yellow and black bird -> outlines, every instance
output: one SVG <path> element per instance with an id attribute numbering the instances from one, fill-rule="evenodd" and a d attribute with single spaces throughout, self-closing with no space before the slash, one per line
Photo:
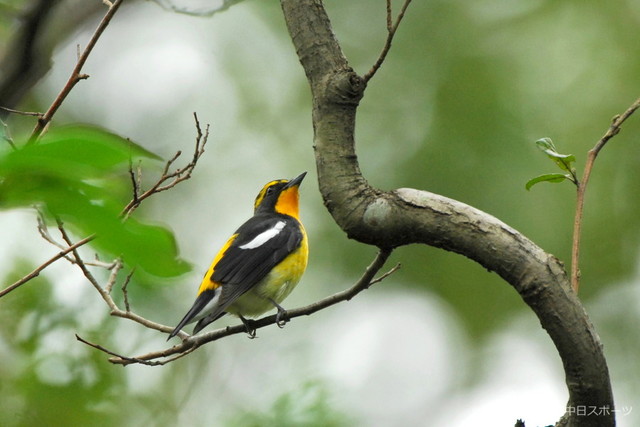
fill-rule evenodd
<path id="1" fill-rule="evenodd" d="M 299 281 L 307 266 L 308 254 L 308 242 L 306 232 L 299 218 L 299 187 L 307 172 L 305 172 L 290 180 L 275 180 L 266 184 L 255 199 L 253 216 L 237 229 L 217 254 L 200 284 L 194 304 L 170 335 L 169 339 L 175 336 L 187 324 L 198 320 L 192 334 L 197 333 L 210 323 L 228 313 L 237 315 L 250 330 L 245 318 L 258 316 L 275 307 L 278 311 L 277 319 L 279 325 L 285 312 L 279 304 L 288 296 Z"/>

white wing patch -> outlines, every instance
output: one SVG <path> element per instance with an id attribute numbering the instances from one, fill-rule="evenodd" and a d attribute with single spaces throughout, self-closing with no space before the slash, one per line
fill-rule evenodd
<path id="1" fill-rule="evenodd" d="M 253 249 L 257 248 L 261 246 L 271 239 L 278 235 L 282 231 L 286 224 L 284 221 L 278 221 L 273 227 L 261 233 L 247 243 L 238 247 L 241 249 Z"/>

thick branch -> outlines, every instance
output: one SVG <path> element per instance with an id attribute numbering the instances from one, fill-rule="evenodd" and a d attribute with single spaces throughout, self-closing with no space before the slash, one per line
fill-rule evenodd
<path id="1" fill-rule="evenodd" d="M 459 202 L 427 192 L 409 189 L 383 192 L 370 186 L 360 172 L 355 151 L 354 131 L 357 106 L 366 86 L 364 79 L 353 72 L 331 30 L 330 23 L 320 0 L 281 0 L 288 29 L 310 84 L 313 96 L 314 144 L 320 189 L 325 203 L 334 219 L 350 238 L 380 247 L 392 247 L 414 243 L 426 244 L 465 255 L 490 270 L 494 271 L 511 284 L 536 314 L 556 346 L 564 365 L 571 406 L 576 407 L 581 405 L 614 408 L 608 371 L 600 341 L 580 302 L 571 290 L 562 264 L 521 234 L 492 216 Z M 589 417 L 573 414 L 562 419 L 561 425 L 610 426 L 615 423 L 612 411 L 610 416 Z"/>

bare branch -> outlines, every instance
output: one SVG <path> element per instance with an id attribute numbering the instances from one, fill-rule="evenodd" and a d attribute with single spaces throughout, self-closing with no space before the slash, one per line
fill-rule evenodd
<path id="1" fill-rule="evenodd" d="M 121 288 L 122 290 L 126 313 L 131 311 L 128 296 L 127 287 L 135 270 L 132 270 L 126 277 L 124 282 Z"/>
<path id="2" fill-rule="evenodd" d="M 90 76 L 80 73 L 83 67 L 98 40 L 123 2 L 123 0 L 115 0 L 105 15 L 90 39 L 86 47 L 80 56 L 67 82 L 43 116 L 39 118 L 28 142 L 29 144 L 36 142 L 39 137 L 43 133 L 57 111 L 76 84 L 81 80 L 88 78 Z"/>
<path id="3" fill-rule="evenodd" d="M 117 276 L 124 265 L 119 257 L 112 264 L 111 271 L 104 288 L 107 293 L 110 294 L 117 280 Z M 133 273 L 131 271 L 130 275 Z"/>
<path id="4" fill-rule="evenodd" d="M 38 226 L 37 224 L 37 229 L 42 238 L 49 243 L 57 247 L 62 250 L 64 250 L 69 246 L 66 244 L 60 243 L 49 233 L 48 228 L 46 224 L 44 218 L 44 214 L 40 210 L 36 208 L 38 213 L 37 218 Z M 103 262 L 96 258 L 96 259 L 92 261 L 84 261 L 85 265 L 100 267 L 110 270 L 114 268 L 116 261 L 110 262 Z M 75 258 L 68 255 L 64 257 L 69 263 L 76 264 Z"/>
<path id="5" fill-rule="evenodd" d="M 385 44 L 378 58 L 370 70 L 363 77 L 364 82 L 367 83 L 375 74 L 381 66 L 385 59 L 391 47 L 392 41 L 399 26 L 411 1 L 412 0 L 405 0 L 397 17 L 395 23 L 392 23 L 393 19 L 392 14 L 391 0 L 387 0 L 387 32 L 388 32 Z"/>
<path id="6" fill-rule="evenodd" d="M 297 309 L 287 310 L 286 314 L 287 320 L 303 316 L 307 316 L 338 303 L 350 300 L 358 294 L 372 285 L 383 280 L 399 269 L 399 264 L 378 278 L 373 278 L 383 266 L 391 253 L 391 249 L 381 249 L 374 260 L 367 268 L 361 278 L 350 288 L 308 305 Z M 149 353 L 132 358 L 123 358 L 113 357 L 109 359 L 111 363 L 125 365 L 133 363 L 143 363 L 139 360 L 149 361 L 176 355 L 182 356 L 209 342 L 215 341 L 228 336 L 236 334 L 246 333 L 245 325 L 237 325 L 215 330 L 201 335 L 190 336 L 181 332 L 182 343 L 167 349 Z M 277 323 L 277 315 L 269 315 L 251 322 L 251 326 L 256 329 L 262 328 Z"/>
<path id="7" fill-rule="evenodd" d="M 117 354 L 98 344 L 92 343 L 84 339 L 77 334 L 75 334 L 76 339 L 81 342 L 87 345 L 96 349 L 112 356 L 119 359 L 125 360 L 130 363 L 137 363 L 152 366 L 156 366 L 164 364 L 166 362 L 158 362 L 142 360 L 143 359 L 132 358 Z"/>
<path id="8" fill-rule="evenodd" d="M 576 182 L 577 186 L 577 200 L 574 221 L 572 252 L 571 275 L 571 285 L 573 290 L 577 293 L 579 289 L 580 281 L 580 269 L 579 265 L 581 233 L 585 195 L 594 163 L 599 153 L 604 147 L 608 141 L 619 133 L 622 125 L 640 106 L 640 97 L 621 115 L 617 115 L 613 118 L 612 123 L 605 133 L 596 144 L 588 153 L 587 159 L 581 182 Z"/>
<path id="9" fill-rule="evenodd" d="M 117 305 L 110 294 L 116 279 L 116 275 L 121 268 L 120 260 L 116 260 L 113 268 L 117 272 L 111 274 L 108 280 L 107 285 L 103 288 L 95 277 L 89 270 L 79 253 L 74 248 L 69 251 L 73 253 L 73 263 L 79 267 L 85 277 L 92 285 L 100 295 L 110 309 L 110 315 L 131 320 L 148 328 L 168 333 L 172 331 L 172 327 L 151 321 L 131 311 L 129 305 L 128 297 L 126 293 L 126 287 L 133 273 L 133 271 L 128 275 L 123 286 L 123 292 L 125 292 L 125 304 L 126 310 L 121 310 Z M 58 227 L 66 243 L 71 244 L 71 240 L 61 221 L 58 220 Z M 106 267 L 112 264 L 105 264 Z"/>
<path id="10" fill-rule="evenodd" d="M 107 304 L 109 304 L 112 309 L 117 308 L 107 292 L 102 287 L 97 280 L 93 275 L 88 269 L 80 255 L 78 251 L 75 249 L 72 251 L 74 262 L 80 269 L 85 277 L 93 286 L 100 294 Z M 59 219 L 57 219 L 58 229 L 60 232 L 64 241 L 71 246 L 72 241 L 65 228 L 63 222 Z"/>
<path id="11" fill-rule="evenodd" d="M 140 189 L 141 176 L 142 174 L 140 161 L 138 162 L 137 169 L 137 174 L 133 169 L 132 161 L 130 158 L 129 165 L 129 175 L 131 180 L 132 190 L 132 194 L 133 192 L 131 203 L 135 204 L 139 204 L 139 200 L 138 197 Z"/>
<path id="12" fill-rule="evenodd" d="M 0 292 L 0 298 L 4 296 L 12 291 L 36 277 L 47 267 L 56 261 L 64 257 L 71 252 L 74 252 L 78 248 L 91 241 L 95 236 L 91 235 L 71 245 L 54 256 L 44 263 L 42 264 L 30 273 L 11 285 L 1 291 Z"/>
<path id="13" fill-rule="evenodd" d="M 2 127 L 2 137 L 10 146 L 13 150 L 16 150 L 17 148 L 13 139 L 10 134 L 10 132 L 8 126 L 5 121 L 0 118 L 0 124 Z"/>
<path id="14" fill-rule="evenodd" d="M 17 110 L 10 108 L 2 106 L 0 106 L 0 109 L 10 113 L 15 114 L 26 116 L 32 116 L 40 118 L 44 117 L 44 113 L 38 112 L 29 112 Z"/>
<path id="15" fill-rule="evenodd" d="M 193 112 L 197 132 L 194 151 L 191 161 L 183 167 L 170 171 L 173 164 L 183 152 L 178 151 L 171 159 L 167 161 L 161 175 L 152 187 L 140 194 L 140 170 L 137 179 L 130 165 L 130 174 L 132 182 L 133 192 L 132 200 L 125 206 L 121 214 L 125 219 L 129 217 L 134 210 L 146 199 L 151 196 L 160 192 L 165 191 L 190 178 L 192 173 L 204 151 L 209 135 L 209 126 L 207 123 L 204 134 L 202 130 L 196 113 Z"/>

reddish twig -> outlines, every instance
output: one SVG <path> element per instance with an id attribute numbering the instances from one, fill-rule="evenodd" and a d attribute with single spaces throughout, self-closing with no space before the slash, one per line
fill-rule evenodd
<path id="1" fill-rule="evenodd" d="M 29 139 L 28 144 L 35 143 L 52 119 L 54 115 L 62 104 L 73 88 L 80 80 L 87 79 L 89 75 L 81 73 L 82 69 L 95 45 L 102 34 L 110 22 L 116 12 L 123 2 L 123 0 L 116 0 L 110 7 L 98 26 L 81 55 L 79 57 L 70 77 L 65 85 L 46 112 L 39 118 L 35 127 Z"/>
<path id="2" fill-rule="evenodd" d="M 581 232 L 585 194 L 594 163 L 599 153 L 609 140 L 615 136 L 620 132 L 622 124 L 640 107 L 640 97 L 621 115 L 615 115 L 609 128 L 592 149 L 588 153 L 587 159 L 582 179 L 577 185 L 577 201 L 574 222 L 572 250 L 571 283 L 572 289 L 577 293 L 579 289 L 580 281 L 580 272 L 579 263 Z"/>

